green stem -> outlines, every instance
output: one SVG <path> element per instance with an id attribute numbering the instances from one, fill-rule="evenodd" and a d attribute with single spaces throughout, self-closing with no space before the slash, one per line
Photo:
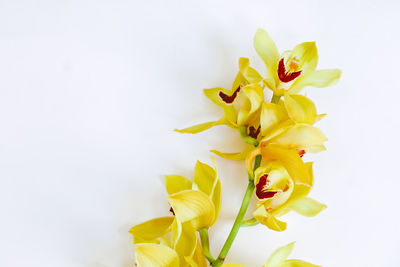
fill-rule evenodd
<path id="1" fill-rule="evenodd" d="M 209 241 L 208 228 L 203 228 L 199 230 L 199 231 L 202 247 L 204 256 L 205 256 L 210 263 L 212 265 L 215 260 L 212 256 L 210 252 L 209 245 Z"/>
<path id="2" fill-rule="evenodd" d="M 253 182 L 249 181 L 247 189 L 241 205 L 240 209 L 233 226 L 229 235 L 217 259 L 213 262 L 212 266 L 217 267 L 222 265 L 226 257 L 239 230 L 244 217 L 251 199 L 255 186 Z"/>
<path id="3" fill-rule="evenodd" d="M 278 96 L 274 94 L 272 97 L 271 102 L 272 103 L 278 104 L 281 96 Z"/>
<path id="4" fill-rule="evenodd" d="M 217 259 L 212 263 L 212 267 L 218 267 L 222 265 L 231 247 L 234 240 L 235 239 L 240 228 L 248 207 L 255 188 L 254 181 L 254 177 L 249 177 L 249 181 L 246 192 L 243 199 L 240 209 L 231 230 L 229 235 Z M 261 161 L 261 157 L 257 156 L 254 165 L 254 170 L 260 166 Z"/>

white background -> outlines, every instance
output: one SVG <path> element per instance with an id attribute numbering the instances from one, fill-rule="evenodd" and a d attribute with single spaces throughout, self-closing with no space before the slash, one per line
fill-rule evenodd
<path id="1" fill-rule="evenodd" d="M 222 126 L 197 135 L 180 135 L 172 129 L 219 118 L 223 113 L 202 95 L 202 89 L 220 86 L 229 88 L 237 70 L 237 59 L 241 56 L 249 57 L 253 65 L 263 72 L 263 66 L 251 45 L 256 28 L 265 28 L 275 40 L 281 52 L 303 41 L 317 41 L 320 57 L 319 68 L 341 68 L 343 73 L 340 83 L 331 88 L 305 90 L 316 103 L 320 112 L 329 114 L 319 125 L 329 138 L 328 151 L 306 160 L 315 160 L 316 185 L 311 195 L 330 207 L 314 219 L 292 214 L 284 217 L 289 229 L 280 234 L 261 226 L 241 230 L 226 261 L 260 267 L 274 249 L 295 240 L 297 244 L 292 256 L 329 267 L 348 266 L 400 266 L 399 157 L 400 38 L 398 29 L 400 5 L 397 1 L 233 1 L 33 1 L 1 0 L 0 5 L 0 250 L 2 266 L 62 267 L 89 266 L 125 267 L 134 265 L 132 237 L 126 232 L 135 224 L 154 217 L 168 214 L 168 206 L 162 180 L 162 174 L 183 174 L 191 178 L 196 160 L 211 163 L 209 149 L 217 149 L 234 152 L 241 147 L 237 132 Z M 217 157 L 223 186 L 223 215 L 211 232 L 211 241 L 214 254 L 218 252 L 227 235 L 246 186 L 246 174 L 241 164 L 227 161 Z"/>

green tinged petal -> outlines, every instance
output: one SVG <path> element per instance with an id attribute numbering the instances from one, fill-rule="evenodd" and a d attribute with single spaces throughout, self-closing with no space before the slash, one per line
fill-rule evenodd
<path id="1" fill-rule="evenodd" d="M 329 70 L 319 70 L 311 72 L 301 76 L 294 82 L 289 91 L 290 94 L 295 94 L 299 92 L 305 87 L 310 86 L 314 87 L 321 88 L 333 85 L 337 83 L 340 78 L 342 72 L 338 69 L 331 69 Z"/>
<path id="2" fill-rule="evenodd" d="M 254 47 L 257 53 L 264 62 L 266 66 L 267 72 L 266 70 L 267 75 L 266 82 L 267 85 L 270 89 L 275 90 L 277 77 L 276 70 L 277 72 L 277 65 L 280 58 L 279 52 L 274 42 L 265 30 L 258 29 L 255 35 L 254 40 Z"/>
<path id="3" fill-rule="evenodd" d="M 291 57 L 298 59 L 298 63 L 300 67 L 303 72 L 304 73 L 315 70 L 318 62 L 318 53 L 317 48 L 315 42 L 305 42 L 300 44 L 293 48 L 291 55 Z"/>
<path id="4" fill-rule="evenodd" d="M 229 124 L 226 118 L 222 118 L 217 121 L 208 122 L 199 124 L 189 127 L 182 129 L 175 129 L 174 131 L 181 133 L 187 133 L 194 134 L 199 133 L 203 131 L 207 130 L 215 126 L 225 124 Z"/>
<path id="5" fill-rule="evenodd" d="M 299 199 L 290 204 L 290 208 L 296 212 L 302 215 L 310 217 L 316 216 L 318 214 L 327 207 L 326 205 L 306 196 Z"/>
<path id="6" fill-rule="evenodd" d="M 281 247 L 274 251 L 271 255 L 267 260 L 265 267 L 281 267 L 281 266 L 285 261 L 292 251 L 294 247 L 295 243 L 296 242 L 293 242 L 291 243 Z"/>

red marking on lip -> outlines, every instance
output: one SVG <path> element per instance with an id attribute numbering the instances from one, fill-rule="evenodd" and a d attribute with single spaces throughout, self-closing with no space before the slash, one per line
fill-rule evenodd
<path id="1" fill-rule="evenodd" d="M 172 207 L 171 207 L 169 211 L 175 216 L 175 213 Z"/>
<path id="2" fill-rule="evenodd" d="M 257 185 L 256 186 L 256 194 L 259 199 L 263 199 L 270 198 L 274 197 L 275 194 L 279 192 L 275 191 L 266 191 L 264 190 L 264 186 L 268 184 L 266 183 L 269 183 L 268 176 L 268 174 L 265 174 L 261 176 L 259 181 Z"/>
<path id="3" fill-rule="evenodd" d="M 283 58 L 279 61 L 278 70 L 278 76 L 281 81 L 285 83 L 289 82 L 295 79 L 299 76 L 300 76 L 302 71 L 292 72 L 286 72 L 286 69 L 284 64 L 284 60 Z"/>
<path id="4" fill-rule="evenodd" d="M 220 98 L 226 103 L 229 104 L 234 103 L 232 102 L 236 99 L 237 95 L 240 91 L 241 87 L 240 86 L 233 92 L 234 93 L 230 96 L 221 91 L 219 93 Z"/>
<path id="5" fill-rule="evenodd" d="M 260 126 L 257 128 L 257 131 L 254 126 L 250 126 L 249 129 L 249 133 L 248 135 L 253 138 L 256 139 L 257 139 L 257 137 L 259 134 L 261 129 Z"/>
<path id="6" fill-rule="evenodd" d="M 298 155 L 299 153 L 300 157 L 303 157 L 306 153 L 307 152 L 303 149 L 299 150 L 298 151 Z"/>

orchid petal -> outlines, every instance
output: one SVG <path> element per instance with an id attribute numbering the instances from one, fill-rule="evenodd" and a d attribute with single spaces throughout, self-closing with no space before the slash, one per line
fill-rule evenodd
<path id="1" fill-rule="evenodd" d="M 310 86 L 318 88 L 321 88 L 333 85 L 337 83 L 340 78 L 342 72 L 338 69 L 330 69 L 328 70 L 319 70 L 304 74 L 297 79 L 296 80 L 291 87 L 289 91 L 290 94 L 295 94 L 299 92 L 305 87 Z"/>
<path id="2" fill-rule="evenodd" d="M 192 182 L 188 179 L 183 176 L 179 175 L 165 175 L 165 180 L 167 193 L 170 195 L 184 190 L 188 190 L 192 188 Z"/>
<path id="3" fill-rule="evenodd" d="M 327 207 L 326 205 L 319 202 L 311 198 L 307 197 L 303 197 L 294 202 L 290 204 L 290 208 L 296 212 L 304 216 L 311 217 L 315 216 L 318 214 Z"/>
<path id="4" fill-rule="evenodd" d="M 250 84 L 253 83 L 258 83 L 263 79 L 259 73 L 254 69 L 250 67 L 249 66 L 249 59 L 247 58 L 242 58 L 239 58 L 239 68 L 240 72 L 243 76 Z"/>
<path id="5" fill-rule="evenodd" d="M 175 217 L 169 216 L 167 217 L 161 217 L 150 220 L 132 227 L 129 231 L 134 237 L 134 243 L 160 243 L 157 239 L 161 237 L 170 231 L 174 218 Z"/>
<path id="6" fill-rule="evenodd" d="M 321 267 L 320 265 L 316 265 L 300 260 L 295 259 L 291 259 L 284 262 L 280 267 Z"/>
<path id="7" fill-rule="evenodd" d="M 293 48 L 291 55 L 292 58 L 297 58 L 298 62 L 300 68 L 304 73 L 315 70 L 318 62 L 318 53 L 317 48 L 315 42 L 305 42 L 300 44 Z"/>
<path id="8" fill-rule="evenodd" d="M 215 220 L 218 218 L 220 210 L 222 197 L 221 194 L 221 184 L 218 175 L 215 161 L 212 157 L 215 166 L 215 170 L 211 167 L 199 161 L 197 161 L 195 168 L 194 180 L 194 184 L 199 190 L 203 192 L 211 198 L 213 202 L 215 209 Z"/>
<path id="9" fill-rule="evenodd" d="M 214 205 L 210 198 L 204 193 L 199 191 L 193 190 L 185 190 L 169 196 L 169 202 L 173 209 L 176 217 L 178 218 L 181 223 L 189 222 L 190 221 L 194 229 L 206 228 L 211 226 L 213 224 L 215 216 L 215 210 Z"/>
<path id="10" fill-rule="evenodd" d="M 288 119 L 289 118 L 287 112 L 283 106 L 276 104 L 265 102 L 262 105 L 260 121 L 261 127 L 261 132 L 262 136 L 266 136 L 269 131 L 275 127 L 280 123 Z"/>
<path id="11" fill-rule="evenodd" d="M 265 63 L 267 71 L 267 75 L 268 85 L 270 89 L 275 90 L 276 85 L 277 73 L 277 66 L 280 56 L 279 52 L 274 42 L 266 31 L 261 29 L 258 29 L 255 35 L 254 40 L 254 46 L 257 53 Z"/>
<path id="12" fill-rule="evenodd" d="M 275 250 L 267 260 L 265 267 L 281 267 L 282 265 L 290 254 L 294 248 L 295 242 L 292 242 Z"/>
<path id="13" fill-rule="evenodd" d="M 301 95 L 293 95 L 285 94 L 285 106 L 290 118 L 294 121 L 298 123 L 304 123 L 312 125 L 316 121 L 317 115 L 317 111 L 314 103 L 310 99 L 305 96 Z"/>
<path id="14" fill-rule="evenodd" d="M 261 143 L 261 153 L 264 160 L 272 162 L 277 161 L 283 165 L 293 180 L 294 183 L 297 184 L 311 185 L 311 179 L 307 167 L 301 159 L 297 151 L 291 150 L 274 144 L 270 144 L 265 146 Z"/>
<path id="15" fill-rule="evenodd" d="M 181 133 L 185 133 L 194 134 L 199 133 L 203 131 L 207 130 L 215 126 L 224 124 L 228 124 L 226 117 L 222 118 L 217 121 L 208 122 L 199 124 L 182 129 L 175 129 L 174 131 Z"/>
<path id="16" fill-rule="evenodd" d="M 275 137 L 268 142 L 274 143 L 294 149 L 301 149 L 306 148 L 311 146 L 320 145 L 327 140 L 326 136 L 317 128 L 307 124 L 296 124 L 283 133 Z"/>
<path id="17" fill-rule="evenodd" d="M 277 231 L 283 231 L 286 229 L 287 225 L 286 223 L 281 221 L 277 219 L 266 211 L 264 206 L 260 206 L 260 207 L 255 210 L 257 211 L 254 211 L 253 216 L 257 221 L 271 229 Z"/>
<path id="18" fill-rule="evenodd" d="M 172 249 L 166 246 L 157 244 L 136 244 L 135 247 L 136 260 L 139 267 L 146 267 L 150 266 L 155 267 L 179 267 L 179 258 L 176 252 Z"/>
<path id="19" fill-rule="evenodd" d="M 195 251 L 197 244 L 197 238 L 196 231 L 189 222 L 183 223 L 179 222 L 177 219 L 172 226 L 172 232 L 173 248 L 177 253 L 179 257 L 182 267 L 185 261 L 185 257 L 192 257 Z"/>

